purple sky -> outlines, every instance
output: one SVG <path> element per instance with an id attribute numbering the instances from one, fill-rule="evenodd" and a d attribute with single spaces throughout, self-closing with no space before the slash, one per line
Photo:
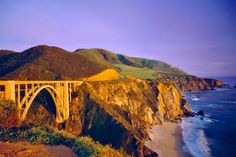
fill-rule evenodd
<path id="1" fill-rule="evenodd" d="M 0 49 L 9 49 L 18 51 L 22 51 L 28 48 L 36 45 L 43 44 L 58 46 L 71 51 L 80 48 L 104 48 L 115 52 L 132 56 L 142 57 L 162 60 L 180 68 L 191 74 L 201 76 L 236 76 L 236 0 L 115 0 L 48 0 L 0 0 Z"/>

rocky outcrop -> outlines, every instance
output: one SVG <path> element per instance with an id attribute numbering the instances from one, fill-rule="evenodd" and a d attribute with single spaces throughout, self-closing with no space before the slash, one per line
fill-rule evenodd
<path id="1" fill-rule="evenodd" d="M 183 98 L 180 90 L 179 90 L 173 85 L 152 82 L 131 78 L 125 78 L 127 79 L 109 81 L 95 82 L 86 82 L 79 87 L 74 95 L 73 101 L 70 107 L 70 118 L 66 125 L 66 130 L 75 134 L 79 134 L 88 135 L 103 144 L 110 144 L 115 148 L 120 149 L 124 149 L 128 154 L 136 156 L 143 156 L 154 153 L 144 146 L 144 143 L 148 137 L 147 130 L 149 127 L 155 124 L 160 124 L 164 121 L 175 121 L 179 119 L 190 112 L 189 106 Z"/>
<path id="2" fill-rule="evenodd" d="M 207 83 L 211 85 L 211 87 L 218 87 L 219 88 L 223 86 L 224 84 L 222 81 L 213 79 L 204 79 Z"/>
<path id="3" fill-rule="evenodd" d="M 157 108 L 157 102 L 155 93 L 153 93 L 149 85 L 146 81 L 125 79 L 123 80 L 119 80 L 96 82 L 86 82 L 78 88 L 70 108 L 70 118 L 66 125 L 66 130 L 75 134 L 79 134 L 88 135 L 103 144 L 111 144 L 113 147 L 118 149 L 123 148 L 128 153 L 137 156 L 143 156 L 144 142 L 148 137 L 146 130 L 149 126 L 156 124 L 161 123 L 156 116 Z M 146 151 L 149 148 L 145 148 Z"/>
<path id="4" fill-rule="evenodd" d="M 218 80 L 212 79 L 208 79 L 200 78 L 195 76 L 187 75 L 176 75 L 164 73 L 160 73 L 156 74 L 157 79 L 159 82 L 170 83 L 175 84 L 180 90 L 185 92 L 186 91 L 194 91 L 207 90 L 211 90 L 215 87 L 221 87 L 223 86 L 223 82 Z"/>
<path id="5" fill-rule="evenodd" d="M 159 103 L 158 108 L 158 113 L 159 117 L 162 117 L 162 119 L 170 121 L 175 121 L 181 119 L 181 117 L 191 114 L 191 111 L 189 105 L 185 99 L 183 99 L 183 97 L 182 93 L 176 86 L 172 84 L 162 83 L 158 83 L 154 85 L 157 87 L 158 92 L 157 99 Z"/>
<path id="6" fill-rule="evenodd" d="M 183 91 L 194 91 L 207 90 L 211 90 L 213 89 L 211 85 L 207 83 L 204 79 L 193 76 L 189 76 L 191 77 L 187 77 L 187 78 L 184 82 L 183 84 L 179 83 L 177 84 L 179 88 Z"/>

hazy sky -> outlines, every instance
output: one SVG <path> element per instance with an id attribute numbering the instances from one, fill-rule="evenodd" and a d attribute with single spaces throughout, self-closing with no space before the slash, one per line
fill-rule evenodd
<path id="1" fill-rule="evenodd" d="M 104 48 L 115 52 L 133 56 L 162 60 L 180 68 L 191 74 L 202 76 L 227 76 L 232 75 L 236 76 L 236 0 L 0 0 L 0 49 L 9 49 L 18 51 L 22 51 L 28 48 L 36 45 L 43 44 L 58 46 L 71 51 L 80 48 Z"/>

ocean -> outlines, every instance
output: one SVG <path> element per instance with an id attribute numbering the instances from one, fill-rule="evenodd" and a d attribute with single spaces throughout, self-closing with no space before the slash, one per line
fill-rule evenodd
<path id="1" fill-rule="evenodd" d="M 236 156 L 236 88 L 232 87 L 236 84 L 236 77 L 226 77 L 224 78 L 217 78 L 230 85 L 222 88 L 217 88 L 211 91 L 189 92 L 185 93 L 185 97 L 188 101 L 191 107 L 192 111 L 196 112 L 200 111 L 204 111 L 205 116 L 199 116 L 184 118 L 180 125 L 182 129 L 182 135 L 184 143 L 183 149 L 190 154 L 195 157 L 231 157 Z"/>

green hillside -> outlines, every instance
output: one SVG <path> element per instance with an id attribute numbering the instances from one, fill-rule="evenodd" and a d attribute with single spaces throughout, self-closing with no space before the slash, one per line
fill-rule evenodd
<path id="1" fill-rule="evenodd" d="M 145 59 L 141 58 L 130 57 L 123 55 L 114 53 L 110 51 L 103 49 L 79 49 L 74 52 L 70 52 L 63 49 L 57 47 L 44 45 L 39 45 L 41 46 L 36 46 L 19 53 L 11 51 L 5 50 L 0 50 L 0 78 L 3 79 L 30 80 L 62 80 L 71 79 L 73 80 L 91 76 L 110 68 L 117 70 L 122 76 L 128 75 L 139 78 L 144 79 L 156 79 L 159 72 L 164 73 L 178 75 L 186 75 L 186 73 L 181 70 L 161 61 Z"/>
<path id="2" fill-rule="evenodd" d="M 179 75 L 188 75 L 185 72 L 164 62 L 156 60 L 152 60 L 141 58 L 129 57 L 124 55 L 118 54 L 102 49 L 81 49 L 74 52 L 81 55 L 82 55 L 88 59 L 88 60 L 95 61 L 107 66 L 112 67 L 118 70 L 121 74 L 126 75 L 131 75 L 131 76 L 143 79 L 154 79 L 158 76 L 155 74 L 162 73 L 172 74 Z"/>

